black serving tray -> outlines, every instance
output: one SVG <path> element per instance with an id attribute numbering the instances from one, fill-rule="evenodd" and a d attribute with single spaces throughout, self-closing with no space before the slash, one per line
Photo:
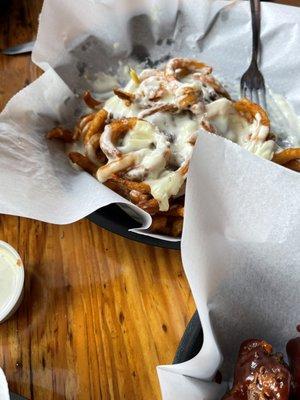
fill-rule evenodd
<path id="1" fill-rule="evenodd" d="M 188 324 L 181 340 L 177 349 L 173 362 L 173 364 L 178 364 L 189 360 L 196 356 L 200 350 L 202 346 L 203 342 L 203 333 L 199 316 L 198 312 L 197 310 Z"/>
<path id="2" fill-rule="evenodd" d="M 180 250 L 180 241 L 174 242 L 163 240 L 149 236 L 141 235 L 129 231 L 129 229 L 136 228 L 140 226 L 140 224 L 132 218 L 116 204 L 111 204 L 97 210 L 91 214 L 87 217 L 90 221 L 107 230 L 114 233 L 132 240 L 153 246 L 156 246 L 171 249 Z"/>
<path id="3" fill-rule="evenodd" d="M 9 393 L 10 397 L 10 400 L 27 400 L 26 398 L 17 394 L 11 392 Z"/>

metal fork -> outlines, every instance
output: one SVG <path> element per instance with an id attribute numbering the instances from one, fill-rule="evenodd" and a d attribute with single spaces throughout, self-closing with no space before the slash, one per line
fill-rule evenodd
<path id="1" fill-rule="evenodd" d="M 241 79 L 241 83 L 240 87 L 241 93 L 241 97 L 245 97 L 256 103 L 260 105 L 266 110 L 266 96 L 265 85 L 263 76 L 258 67 L 258 60 L 260 48 L 260 22 L 261 18 L 260 7 L 260 0 L 250 0 L 251 9 L 252 29 L 252 57 L 251 62 L 249 67 L 243 75 Z"/>

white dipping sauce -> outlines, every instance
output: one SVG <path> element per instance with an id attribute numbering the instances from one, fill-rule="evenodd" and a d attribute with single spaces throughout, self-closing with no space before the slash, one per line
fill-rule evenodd
<path id="1" fill-rule="evenodd" d="M 19 255 L 11 246 L 0 240 L 0 322 L 2 322 L 16 311 L 19 305 L 22 296 L 24 281 L 24 268 Z"/>

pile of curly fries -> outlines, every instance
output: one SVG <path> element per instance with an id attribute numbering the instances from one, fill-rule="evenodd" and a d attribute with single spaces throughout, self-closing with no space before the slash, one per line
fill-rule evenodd
<path id="1" fill-rule="evenodd" d="M 134 70 L 130 70 L 130 81 L 124 89 L 116 88 L 113 96 L 105 102 L 97 100 L 87 91 L 83 98 L 86 104 L 92 111 L 81 117 L 73 131 L 60 127 L 53 128 L 47 135 L 47 139 L 59 139 L 69 144 L 68 153 L 71 162 L 92 175 L 105 185 L 152 215 L 153 221 L 150 231 L 177 237 L 181 235 L 183 223 L 185 182 L 193 149 L 198 132 L 202 129 L 225 137 L 236 142 L 253 153 L 300 172 L 300 148 L 281 149 L 276 143 L 274 135 L 270 133 L 270 123 L 267 113 L 259 106 L 245 99 L 234 102 L 224 88 L 212 75 L 212 67 L 196 60 L 181 58 L 174 58 L 169 61 L 163 69 L 145 69 L 138 75 Z"/>

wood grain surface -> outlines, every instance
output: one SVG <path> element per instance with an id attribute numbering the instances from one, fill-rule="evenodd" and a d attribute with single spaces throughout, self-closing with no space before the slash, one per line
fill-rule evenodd
<path id="1" fill-rule="evenodd" d="M 193 299 L 183 271 L 179 252 L 156 248 L 132 242 L 103 230 L 86 220 L 65 226 L 56 226 L 18 217 L 0 216 L 0 239 L 8 242 L 19 251 L 24 262 L 26 275 L 24 299 L 19 311 L 8 321 L 0 325 L 0 365 L 4 370 L 8 379 L 10 389 L 32 400 L 93 399 L 160 399 L 160 392 L 155 368 L 158 364 L 171 362 L 184 329 L 195 309 Z M 0 49 L 34 39 L 42 0 L 0 0 Z M 28 54 L 12 57 L 0 55 L 0 110 L 12 95 L 38 77 L 41 72 L 32 63 Z M 284 2 L 300 6 L 300 0 L 289 1 Z"/>
<path id="2" fill-rule="evenodd" d="M 155 368 L 158 364 L 171 362 L 183 331 L 194 310 L 193 300 L 182 270 L 179 252 L 160 249 L 132 242 L 107 232 L 86 221 L 61 227 L 21 218 L 3 216 L 0 220 L 0 239 L 5 240 L 15 247 L 20 253 L 26 269 L 26 281 L 24 301 L 16 315 L 0 327 L 0 364 L 6 372 L 11 389 L 32 399 L 155 399 L 160 397 Z"/>

